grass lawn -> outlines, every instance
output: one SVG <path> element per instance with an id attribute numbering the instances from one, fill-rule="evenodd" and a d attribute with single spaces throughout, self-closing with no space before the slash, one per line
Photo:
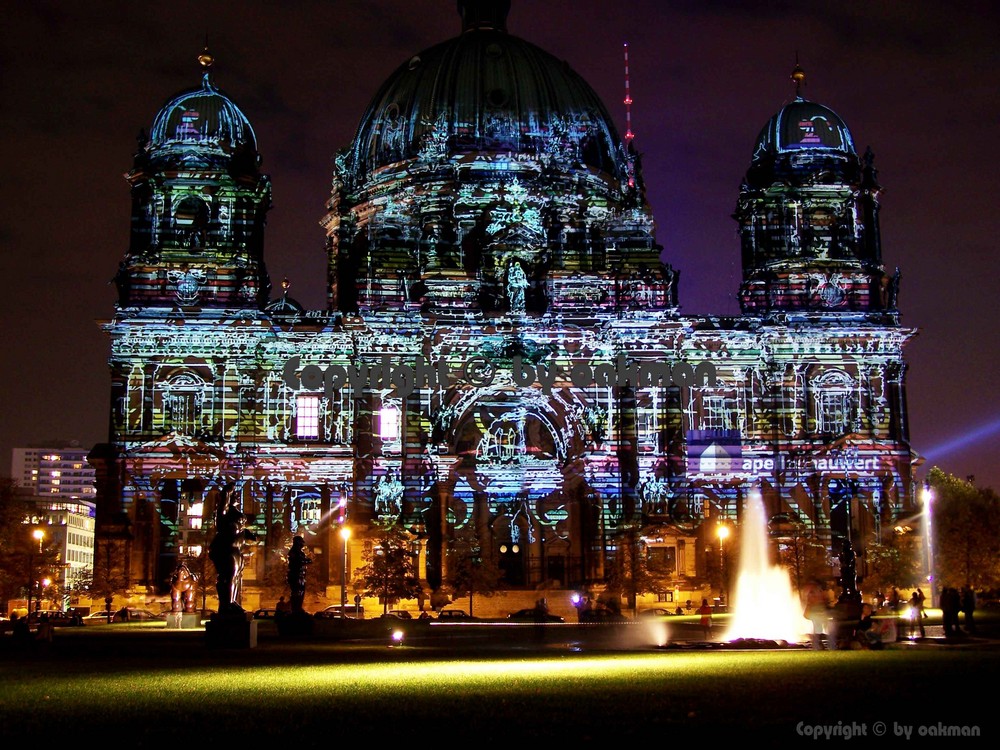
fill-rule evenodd
<path id="1" fill-rule="evenodd" d="M 733 739 L 763 736 L 778 744 L 808 738 L 817 731 L 863 731 L 874 737 L 882 721 L 891 737 L 895 726 L 977 726 L 983 737 L 996 737 L 1000 719 L 991 698 L 1000 658 L 997 642 L 871 651 L 682 649 L 590 650 L 578 640 L 491 647 L 451 647 L 445 639 L 431 645 L 390 648 L 382 643 L 291 642 L 263 632 L 257 649 L 206 649 L 203 633 L 111 625 L 61 630 L 47 648 L 13 652 L 5 642 L 0 661 L 0 728 L 7 747 L 16 739 L 126 740 L 129 747 L 159 747 L 189 740 L 226 739 L 233 742 L 285 738 L 299 746 L 332 747 L 347 739 L 376 743 L 430 739 L 450 745 L 498 746 L 522 743 L 665 741 L 702 736 Z"/>

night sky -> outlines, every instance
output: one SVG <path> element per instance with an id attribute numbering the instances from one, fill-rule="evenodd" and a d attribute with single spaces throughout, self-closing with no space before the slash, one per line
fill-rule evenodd
<path id="1" fill-rule="evenodd" d="M 859 151 L 872 146 L 882 186 L 883 262 L 889 271 L 900 267 L 902 323 L 920 330 L 907 348 L 911 444 L 926 460 L 919 477 L 932 465 L 1000 491 L 1000 411 L 997 407 L 998 175 L 1000 128 L 1000 12 L 994 2 L 668 2 L 664 0 L 513 0 L 508 30 L 566 60 L 602 97 L 624 133 L 623 43 L 629 43 L 633 126 L 664 255 L 680 271 L 681 314 L 736 315 L 740 250 L 732 214 L 756 136 L 767 120 L 795 95 L 789 76 L 797 56 L 808 77 L 803 96 L 829 106 L 847 122 Z M 198 57 L 207 39 L 215 59 L 215 81 L 249 116 L 274 190 L 264 252 L 275 290 L 287 275 L 293 296 L 309 309 L 324 306 L 323 204 L 329 193 L 334 153 L 351 140 L 359 119 L 379 85 L 409 57 L 461 31 L 455 0 L 252 2 L 6 2 L 0 57 L 0 252 L 5 352 L 0 384 L 0 473 L 9 473 L 11 448 L 52 439 L 76 439 L 87 447 L 107 439 L 109 343 L 97 323 L 112 316 L 116 290 L 109 282 L 128 245 L 130 197 L 123 175 L 130 167 L 138 133 L 173 94 L 200 84 Z"/>

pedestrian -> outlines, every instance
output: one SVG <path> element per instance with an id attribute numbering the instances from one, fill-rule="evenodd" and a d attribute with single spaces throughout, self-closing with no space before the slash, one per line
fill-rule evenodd
<path id="1" fill-rule="evenodd" d="M 833 620 L 824 588 L 817 581 L 807 585 L 805 592 L 805 602 L 804 617 L 812 622 L 811 642 L 813 650 L 821 650 L 825 648 L 832 650 L 837 649 L 835 621 Z"/>
<path id="2" fill-rule="evenodd" d="M 926 636 L 925 628 L 923 620 L 925 616 L 923 605 L 924 597 L 919 588 L 912 593 L 909 601 L 910 607 L 910 635 L 912 637 L 918 628 L 921 639 Z"/>
<path id="3" fill-rule="evenodd" d="M 852 635 L 852 647 L 855 642 L 858 648 L 865 649 L 882 649 L 882 632 L 873 619 L 873 608 L 871 604 L 864 603 L 861 608 L 860 617 L 854 628 Z"/>
<path id="4" fill-rule="evenodd" d="M 700 616 L 700 625 L 702 629 L 705 640 L 711 640 L 712 630 L 712 609 L 708 602 L 707 598 L 703 598 L 702 603 L 697 612 Z"/>
<path id="5" fill-rule="evenodd" d="M 976 608 L 976 596 L 974 590 L 967 585 L 962 588 L 961 595 L 961 610 L 964 614 L 965 622 L 965 632 L 970 635 L 976 633 L 976 629 L 974 621 L 974 612 Z"/>
<path id="6" fill-rule="evenodd" d="M 946 587 L 941 591 L 940 602 L 940 607 L 942 611 L 942 623 L 945 637 L 952 637 L 960 633 L 959 622 L 959 612 L 961 608 L 961 598 L 957 589 L 950 587 Z"/>
<path id="7" fill-rule="evenodd" d="M 901 605 L 901 597 L 897 588 L 893 585 L 889 599 L 889 606 L 893 612 L 898 612 Z"/>
<path id="8" fill-rule="evenodd" d="M 19 616 L 17 612 L 11 613 L 12 631 L 12 636 L 16 643 L 23 644 L 30 640 L 30 630 L 27 616 Z"/>

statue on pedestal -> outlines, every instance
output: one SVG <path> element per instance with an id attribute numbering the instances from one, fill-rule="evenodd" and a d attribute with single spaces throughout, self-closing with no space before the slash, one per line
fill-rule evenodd
<path id="1" fill-rule="evenodd" d="M 170 578 L 171 594 L 171 611 L 175 613 L 186 612 L 192 614 L 195 610 L 195 594 L 197 578 L 190 569 L 186 561 L 180 560 Z"/>
<path id="2" fill-rule="evenodd" d="M 838 608 L 849 617 L 854 617 L 860 615 L 861 594 L 858 588 L 856 561 L 856 555 L 849 540 L 845 540 L 842 547 L 839 557 L 841 572 L 839 580 L 842 592 L 838 599 Z"/>
<path id="3" fill-rule="evenodd" d="M 231 612 L 243 613 L 243 609 L 238 602 L 244 564 L 243 545 L 253 535 L 245 529 L 247 518 L 236 506 L 230 506 L 219 521 L 216 534 L 209 546 L 209 557 L 217 571 L 217 590 L 220 614 Z"/>
<path id="4" fill-rule="evenodd" d="M 313 561 L 306 552 L 303 536 L 295 536 L 288 557 L 288 581 L 291 592 L 291 614 L 301 614 L 303 610 L 303 605 L 306 589 L 306 567 Z"/>

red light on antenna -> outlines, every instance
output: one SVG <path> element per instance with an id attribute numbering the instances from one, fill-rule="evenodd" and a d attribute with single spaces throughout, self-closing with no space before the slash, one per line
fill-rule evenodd
<path id="1" fill-rule="evenodd" d="M 635 137 L 631 127 L 631 105 L 633 102 L 630 92 L 630 82 L 628 52 L 628 44 L 624 43 L 624 72 L 625 96 L 623 102 L 626 108 L 625 114 L 626 118 L 626 131 L 625 138 L 628 143 Z M 633 187 L 633 180 L 628 183 Z"/>

